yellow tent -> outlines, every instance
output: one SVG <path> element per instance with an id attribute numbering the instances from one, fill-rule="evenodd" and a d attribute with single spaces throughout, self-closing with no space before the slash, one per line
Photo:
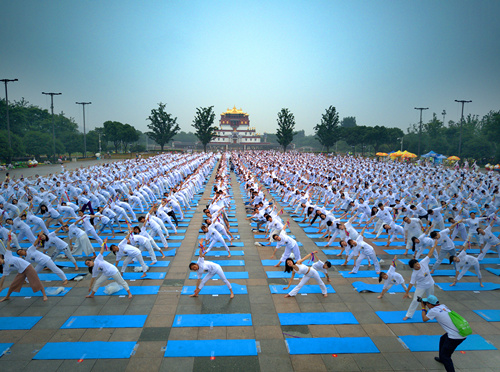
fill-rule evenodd
<path id="1" fill-rule="evenodd" d="M 456 161 L 460 160 L 460 158 L 456 156 L 451 156 L 446 159 L 448 160 Z"/>
<path id="2" fill-rule="evenodd" d="M 377 155 L 375 156 L 388 156 L 388 154 L 383 152 L 379 152 L 375 154 Z"/>

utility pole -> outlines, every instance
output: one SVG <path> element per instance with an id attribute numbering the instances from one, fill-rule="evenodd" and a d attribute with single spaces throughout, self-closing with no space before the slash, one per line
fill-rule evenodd
<path id="1" fill-rule="evenodd" d="M 446 111 L 447 110 L 443 110 L 441 114 L 442 114 L 443 118 L 443 125 L 446 125 L 445 121 Z"/>
<path id="2" fill-rule="evenodd" d="M 10 164 L 12 159 L 12 155 L 11 134 L 10 129 L 9 112 L 9 108 L 8 95 L 7 84 L 10 82 L 16 82 L 19 80 L 17 79 L 1 79 L 0 81 L 4 82 L 5 86 L 6 106 L 6 116 L 7 122 L 8 142 L 8 151 L 9 149 L 8 156 L 8 163 Z"/>
<path id="3" fill-rule="evenodd" d="M 100 132 L 98 133 L 99 139 L 99 152 L 101 155 L 102 158 L 101 147 L 101 134 Z"/>
<path id="4" fill-rule="evenodd" d="M 55 93 L 49 92 L 51 93 L 43 92 L 42 93 L 42 94 L 51 96 L 51 106 L 52 120 L 53 148 L 53 161 L 54 165 L 56 163 L 55 146 L 55 125 L 54 110 L 53 99 L 54 95 L 60 95 L 63 93 Z"/>
<path id="5" fill-rule="evenodd" d="M 458 153 L 458 157 L 462 156 L 461 155 L 462 134 L 462 129 L 464 113 L 464 104 L 466 103 L 470 103 L 473 101 L 469 100 L 455 100 L 455 102 L 463 104 L 462 105 L 461 117 L 460 126 L 459 145 Z"/>
<path id="6" fill-rule="evenodd" d="M 86 135 L 85 116 L 85 105 L 88 105 L 93 103 L 91 102 L 76 102 L 74 103 L 82 105 L 83 109 L 83 121 L 84 139 L 84 148 L 83 157 L 86 158 Z"/>
<path id="7" fill-rule="evenodd" d="M 418 108 L 416 107 L 413 109 L 420 110 L 420 116 L 419 129 L 418 146 L 418 155 L 419 157 L 421 153 L 420 150 L 421 141 L 422 123 L 422 112 L 423 110 L 427 110 L 429 108 Z"/>

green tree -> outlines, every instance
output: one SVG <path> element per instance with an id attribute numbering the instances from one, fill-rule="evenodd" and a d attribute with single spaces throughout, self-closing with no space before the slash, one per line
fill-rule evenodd
<path id="1" fill-rule="evenodd" d="M 51 134 L 37 131 L 31 131 L 26 133 L 23 139 L 26 149 L 27 154 L 34 156 L 39 160 L 41 155 L 52 154 L 52 138 Z"/>
<path id="2" fill-rule="evenodd" d="M 277 140 L 279 144 L 283 147 L 283 152 L 286 152 L 287 147 L 292 143 L 295 134 L 294 130 L 295 126 L 295 122 L 294 115 L 290 112 L 288 108 L 283 108 L 278 114 L 277 123 L 278 121 L 278 129 L 276 135 Z"/>
<path id="3" fill-rule="evenodd" d="M 316 125 L 314 128 L 316 132 L 315 134 L 320 143 L 325 147 L 327 152 L 329 152 L 330 147 L 333 146 L 338 139 L 339 135 L 339 117 L 335 107 L 331 106 L 326 109 L 324 114 L 322 114 L 321 123 Z"/>
<path id="4" fill-rule="evenodd" d="M 75 134 L 67 132 L 60 136 L 59 136 L 64 146 L 65 152 L 67 152 L 70 157 L 73 153 L 77 153 L 78 152 L 83 153 L 83 135 L 84 134 L 80 133 Z M 56 146 L 57 144 L 57 139 L 56 141 Z M 87 138 L 88 140 L 88 136 L 87 134 Z"/>
<path id="5" fill-rule="evenodd" d="M 118 135 L 120 139 L 122 146 L 124 152 L 127 152 L 128 148 L 128 145 L 134 142 L 138 141 L 138 140 L 140 136 L 140 132 L 135 129 L 134 127 L 129 124 L 123 124 L 120 128 L 118 132 Z"/>
<path id="6" fill-rule="evenodd" d="M 118 148 L 120 144 L 122 141 L 122 139 L 120 135 L 120 131 L 123 126 L 123 124 L 119 122 L 115 121 L 107 121 L 103 123 L 104 130 L 104 134 L 106 141 L 111 142 L 112 142 L 116 153 L 118 153 Z"/>
<path id="7" fill-rule="evenodd" d="M 348 128 L 355 127 L 357 126 L 356 119 L 355 117 L 350 116 L 348 117 L 344 117 L 341 122 L 341 127 Z"/>
<path id="8" fill-rule="evenodd" d="M 151 109 L 151 115 L 147 118 L 151 123 L 147 125 L 151 131 L 146 133 L 148 137 L 160 145 L 162 152 L 166 143 L 171 141 L 174 136 L 180 131 L 180 127 L 177 123 L 177 117 L 173 118 L 171 114 L 167 113 L 165 110 L 166 105 L 160 102 L 158 105 L 158 109 Z"/>
<path id="9" fill-rule="evenodd" d="M 207 145 L 211 140 L 217 136 L 216 133 L 217 127 L 213 125 L 215 120 L 215 114 L 213 110 L 213 106 L 204 108 L 202 107 L 196 109 L 196 115 L 193 121 L 192 125 L 195 129 L 195 134 L 203 146 L 204 152 L 206 152 Z"/>
<path id="10" fill-rule="evenodd" d="M 15 134 L 11 134 L 11 144 L 12 150 L 9 154 L 8 145 L 8 134 L 6 130 L 0 130 L 0 158 L 2 161 L 7 163 L 9 158 L 25 155 L 25 150 L 23 141 L 21 137 Z"/>

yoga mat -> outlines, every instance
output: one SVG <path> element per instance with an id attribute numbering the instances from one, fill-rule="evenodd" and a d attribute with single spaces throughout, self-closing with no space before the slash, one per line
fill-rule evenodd
<path id="1" fill-rule="evenodd" d="M 199 295 L 214 295 L 212 294 L 221 295 L 229 295 L 230 293 L 229 288 L 225 285 L 207 286 L 205 285 L 200 292 Z M 240 285 L 232 283 L 231 285 L 234 294 L 248 294 L 246 285 Z M 190 295 L 194 293 L 196 286 L 183 286 L 181 293 L 183 295 Z"/>
<path id="2" fill-rule="evenodd" d="M 20 292 L 12 292 L 10 296 L 11 297 L 43 297 L 42 292 L 40 291 L 33 293 L 32 289 L 29 287 L 25 287 L 21 288 Z M 60 287 L 45 287 L 45 292 L 46 290 L 47 297 L 62 297 L 68 293 L 72 288 L 70 287 L 66 287 L 63 292 L 60 293 L 56 295 L 50 293 L 54 291 Z M 0 297 L 5 297 L 8 291 L 8 288 L 4 288 L 0 293 Z"/>
<path id="3" fill-rule="evenodd" d="M 171 236 L 166 239 L 169 240 L 184 240 L 185 238 L 185 236 L 173 235 L 169 235 Z M 155 237 L 155 240 L 162 240 L 158 237 Z"/>
<path id="4" fill-rule="evenodd" d="M 151 265 L 151 261 L 144 261 L 147 266 L 154 267 L 168 267 L 170 263 L 170 261 L 158 261 L 154 264 L 156 265 Z M 130 262 L 127 267 L 133 267 L 140 266 L 140 264 L 136 262 Z M 118 267 L 122 267 L 123 265 L 123 261 L 121 261 L 118 263 Z"/>
<path id="5" fill-rule="evenodd" d="M 167 257 L 172 257 L 176 255 L 176 249 L 171 249 L 167 251 L 163 251 L 163 254 Z M 150 257 L 149 252 L 145 251 L 142 251 L 142 256 L 145 257 Z M 161 253 L 158 251 L 154 250 L 155 256 L 157 257 L 161 257 Z"/>
<path id="6" fill-rule="evenodd" d="M 212 357 L 235 356 L 257 356 L 257 352 L 256 341 L 253 339 L 245 339 L 223 340 L 217 339 L 215 340 L 182 340 L 176 341 L 172 340 L 168 341 L 164 355 L 164 357 Z"/>
<path id="7" fill-rule="evenodd" d="M 41 316 L 25 317 L 19 316 L 14 317 L 0 317 L 0 330 L 29 330 L 43 318 Z M 0 349 L 0 356 L 2 353 Z"/>
<path id="8" fill-rule="evenodd" d="M 226 260 L 209 260 L 212 262 L 218 264 L 222 267 L 233 266 L 245 266 L 245 261 L 243 260 L 233 260 L 230 259 Z M 198 261 L 192 261 L 192 262 L 196 263 Z"/>
<path id="9" fill-rule="evenodd" d="M 319 229 L 315 227 L 306 227 L 302 230 L 304 230 L 304 232 L 309 233 L 318 233 L 318 231 Z"/>
<path id="10" fill-rule="evenodd" d="M 383 284 L 369 284 L 362 282 L 353 282 L 352 284 L 357 291 L 358 292 L 363 292 L 365 291 L 377 293 L 381 293 L 383 288 Z M 390 288 L 389 292 L 392 293 L 405 293 L 404 289 L 403 289 L 402 285 L 395 285 Z M 415 291 L 415 287 L 413 287 L 410 291 L 410 292 L 414 292 Z"/>
<path id="11" fill-rule="evenodd" d="M 205 256 L 228 256 L 228 252 L 224 250 L 225 251 L 214 251 L 212 250 L 205 254 Z M 244 256 L 244 251 L 240 250 L 231 250 L 231 256 Z M 199 250 L 198 248 L 195 252 L 195 256 L 198 256 L 199 254 Z"/>
<path id="12" fill-rule="evenodd" d="M 66 342 L 48 343 L 32 358 L 35 360 L 45 360 L 70 359 L 74 360 L 93 359 L 129 359 L 136 346 L 136 342 L 111 342 L 95 341 L 93 342 Z"/>
<path id="13" fill-rule="evenodd" d="M 280 261 L 278 260 L 261 260 L 262 265 L 265 266 L 274 266 Z M 284 262 L 282 262 L 280 266 L 284 266 Z"/>
<path id="14" fill-rule="evenodd" d="M 354 274 L 350 274 L 350 271 L 339 271 L 340 274 L 345 278 L 377 278 L 377 281 L 379 276 L 374 270 L 364 270 L 362 271 L 358 271 L 358 273 Z"/>
<path id="15" fill-rule="evenodd" d="M 376 313 L 383 322 L 387 324 L 392 324 L 415 323 L 424 323 L 421 315 L 421 311 L 416 311 L 413 317 L 405 321 L 403 319 L 406 315 L 406 311 L 376 311 Z M 427 321 L 435 323 L 438 322 L 435 319 Z"/>
<path id="16" fill-rule="evenodd" d="M 242 242 L 234 242 L 234 240 L 231 244 L 227 243 L 228 247 L 244 247 L 244 243 Z M 213 246 L 216 248 L 219 248 L 224 247 L 221 243 L 217 243 Z"/>
<path id="17" fill-rule="evenodd" d="M 487 282 L 483 282 L 484 287 L 480 287 L 478 282 L 471 283 L 459 282 L 454 286 L 450 287 L 449 283 L 436 283 L 436 285 L 444 291 L 487 291 L 496 290 L 500 289 L 500 284 L 496 283 Z"/>
<path id="18" fill-rule="evenodd" d="M 491 273 L 496 275 L 500 276 L 500 269 L 486 268 L 484 269 Z"/>
<path id="19" fill-rule="evenodd" d="M 473 310 L 473 311 L 484 319 L 489 322 L 500 322 L 500 310 L 498 309 L 492 309 L 488 310 Z"/>
<path id="20" fill-rule="evenodd" d="M 228 279 L 247 279 L 249 278 L 248 273 L 249 272 L 224 272 L 225 277 Z M 196 272 L 191 272 L 189 276 L 189 279 L 198 279 L 197 274 Z M 221 278 L 219 277 L 217 273 L 216 275 L 212 277 L 212 280 L 219 279 Z M 208 274 L 203 274 L 202 278 L 207 275 Z"/>
<path id="21" fill-rule="evenodd" d="M 56 275 L 58 274 L 49 273 L 51 274 L 38 274 L 39 277 L 41 281 L 61 281 L 63 280 Z M 78 276 L 85 276 L 88 274 L 86 273 L 79 273 L 71 274 L 67 273 L 69 274 L 65 274 L 68 280 L 71 280 Z"/>
<path id="22" fill-rule="evenodd" d="M 14 344 L 15 343 L 0 343 L 0 357 L 2 357 Z"/>
<path id="23" fill-rule="evenodd" d="M 123 279 L 128 280 L 140 280 L 144 279 L 159 280 L 165 279 L 166 273 L 164 272 L 152 272 L 148 271 L 146 274 L 146 277 L 142 278 L 140 277 L 144 274 L 141 272 L 126 272 L 122 274 Z"/>
<path id="24" fill-rule="evenodd" d="M 446 276 L 455 277 L 455 275 L 456 271 L 452 269 L 448 270 L 435 270 L 435 271 L 432 275 L 433 277 L 438 276 Z M 478 276 L 474 273 L 469 271 L 467 272 L 466 272 L 464 276 Z"/>
<path id="25" fill-rule="evenodd" d="M 285 290 L 283 285 L 269 285 L 270 290 L 272 294 L 287 294 L 295 288 L 295 285 L 291 285 L 288 289 Z M 318 293 L 321 294 L 321 288 L 316 284 L 314 285 L 305 285 L 300 289 L 298 294 L 306 293 L 307 294 L 314 294 Z M 331 285 L 327 284 L 326 283 L 327 292 L 328 294 L 335 293 L 335 291 Z"/>
<path id="26" fill-rule="evenodd" d="M 277 242 L 273 242 L 268 246 L 275 247 L 277 246 Z M 300 247 L 304 246 L 303 245 L 302 243 L 297 241 L 297 245 Z"/>
<path id="27" fill-rule="evenodd" d="M 129 286 L 130 292 L 134 295 L 151 295 L 158 294 L 160 287 L 161 286 Z M 112 294 L 114 296 L 128 296 L 128 294 L 125 289 L 121 289 L 121 290 Z M 100 287 L 95 294 L 97 296 L 108 296 L 104 291 L 105 287 Z"/>
<path id="28" fill-rule="evenodd" d="M 406 243 L 403 241 L 394 241 L 390 243 L 390 246 L 406 246 Z M 387 245 L 387 241 L 377 241 L 373 243 L 377 246 L 385 246 Z"/>
<path id="29" fill-rule="evenodd" d="M 251 314 L 244 313 L 246 314 L 190 314 L 176 315 L 172 327 L 209 327 L 232 326 L 252 326 Z"/>
<path id="30" fill-rule="evenodd" d="M 322 250 L 325 255 L 335 255 L 340 254 L 341 250 L 339 249 L 324 249 Z"/>
<path id="31" fill-rule="evenodd" d="M 285 341 L 290 355 L 325 354 L 340 354 L 345 353 L 354 354 L 363 353 L 379 353 L 378 349 L 369 337 L 331 337 L 327 338 L 287 338 Z"/>
<path id="32" fill-rule="evenodd" d="M 148 315 L 99 315 L 97 316 L 71 316 L 61 327 L 61 329 L 75 329 L 98 328 L 142 328 L 146 321 Z"/>
<path id="33" fill-rule="evenodd" d="M 286 273 L 282 271 L 266 271 L 267 277 L 270 278 L 287 278 L 287 279 L 291 278 L 291 273 Z M 303 274 L 295 274 L 295 278 L 302 278 L 303 276 Z M 322 272 L 318 272 L 319 276 L 321 277 L 325 277 L 325 274 Z"/>
<path id="34" fill-rule="evenodd" d="M 307 325 L 346 324 L 359 324 L 353 314 L 349 312 L 324 312 L 320 313 L 278 313 L 280 324 L 284 326 L 289 325 Z"/>
<path id="35" fill-rule="evenodd" d="M 318 233 L 316 234 L 306 234 L 307 237 L 312 239 L 321 238 L 322 236 L 322 234 Z"/>
<path id="36" fill-rule="evenodd" d="M 407 336 L 399 336 L 400 340 L 407 346 L 410 351 L 415 352 L 435 351 L 436 353 L 439 349 L 439 343 L 441 335 L 423 335 L 417 336 L 409 335 Z M 475 334 L 469 336 L 457 347 L 456 351 L 488 350 L 497 350 L 494 346 L 486 341 L 482 336 Z"/>

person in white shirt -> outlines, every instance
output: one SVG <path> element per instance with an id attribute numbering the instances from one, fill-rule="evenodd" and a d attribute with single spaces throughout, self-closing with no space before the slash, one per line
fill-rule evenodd
<path id="1" fill-rule="evenodd" d="M 415 311 L 418 305 L 417 299 L 425 295 L 428 297 L 434 293 L 434 281 L 431 275 L 429 268 L 430 257 L 432 256 L 437 244 L 435 243 L 430 250 L 426 257 L 420 261 L 412 258 L 409 262 L 409 267 L 413 270 L 408 288 L 403 296 L 403 299 L 410 297 L 409 292 L 415 285 L 416 289 L 412 301 L 404 318 L 405 321 L 413 317 Z"/>
<path id="2" fill-rule="evenodd" d="M 285 273 L 292 273 L 291 277 L 289 281 L 288 286 L 283 288 L 284 290 L 288 289 L 291 285 L 296 274 L 304 275 L 299 283 L 289 293 L 284 296 L 285 298 L 290 297 L 296 296 L 299 291 L 309 280 L 309 279 L 314 278 L 320 287 L 322 293 L 324 297 L 327 297 L 327 289 L 325 285 L 321 279 L 317 271 L 312 267 L 303 264 L 304 261 L 312 257 L 313 254 L 319 253 L 315 250 L 312 254 L 308 254 L 304 258 L 300 259 L 296 262 L 291 258 L 287 258 L 285 264 Z"/>
<path id="3" fill-rule="evenodd" d="M 60 278 L 64 282 L 61 284 L 66 285 L 68 282 L 68 280 L 64 273 L 53 261 L 49 256 L 37 250 L 35 245 L 31 245 L 28 249 L 21 249 L 17 250 L 17 254 L 21 257 L 25 257 L 25 260 L 33 264 L 36 264 L 35 270 L 38 274 L 45 268 L 49 269 Z"/>
<path id="4" fill-rule="evenodd" d="M 295 254 L 294 255 L 295 259 L 300 259 L 300 252 L 298 244 L 295 240 L 288 236 L 284 230 L 282 230 L 279 235 L 274 233 L 273 238 L 277 243 L 276 247 L 270 259 L 274 258 L 277 251 L 280 247 L 284 246 L 285 248 L 284 252 L 281 257 L 279 261 L 274 267 L 279 267 L 281 263 L 285 261 L 286 259 L 290 257 L 291 253 Z"/>
<path id="5" fill-rule="evenodd" d="M 376 298 L 382 299 L 385 293 L 387 293 L 393 285 L 397 285 L 401 284 L 405 291 L 407 290 L 403 276 L 395 271 L 396 267 L 395 261 L 397 258 L 397 256 L 394 256 L 392 263 L 387 273 L 381 272 L 379 276 L 379 283 L 384 279 L 384 285 L 381 294 Z M 411 298 L 411 296 L 408 297 Z"/>
<path id="6" fill-rule="evenodd" d="M 366 258 L 373 261 L 377 275 L 379 275 L 381 271 L 379 261 L 372 246 L 367 243 L 363 241 L 364 228 L 359 236 L 356 240 L 350 239 L 346 243 L 351 247 L 352 251 L 350 255 L 358 256 L 354 267 L 349 274 L 356 274 L 358 271 L 362 261 Z"/>
<path id="7" fill-rule="evenodd" d="M 439 344 L 439 357 L 434 358 L 436 361 L 443 364 L 447 372 L 455 371 L 451 356 L 456 349 L 466 338 L 466 337 L 461 336 L 457 328 L 451 319 L 449 314 L 451 310 L 444 305 L 441 305 L 437 297 L 433 295 L 430 295 L 422 299 L 422 320 L 425 322 L 435 319 L 444 330 L 446 333 L 441 336 Z M 430 310 L 426 311 L 426 306 Z"/>
<path id="8" fill-rule="evenodd" d="M 496 248 L 499 257 L 500 259 L 500 240 L 497 236 L 493 234 L 492 230 L 492 226 L 495 221 L 491 219 L 490 225 L 484 229 L 480 228 L 476 228 L 479 235 L 482 246 L 481 252 L 478 257 L 478 260 L 482 260 L 491 248 Z"/>
<path id="9" fill-rule="evenodd" d="M 123 274 L 126 270 L 128 264 L 134 260 L 138 262 L 141 265 L 143 274 L 141 278 L 145 277 L 149 268 L 145 263 L 140 250 L 127 243 L 129 243 L 130 231 L 125 238 L 118 245 L 112 244 L 110 247 L 110 249 L 116 257 L 116 266 L 118 266 L 118 262 L 124 257 L 124 260 L 121 271 Z"/>
<path id="10" fill-rule="evenodd" d="M 231 284 L 225 276 L 221 266 L 220 265 L 210 261 L 205 261 L 205 252 L 200 248 L 199 257 L 196 263 L 192 262 L 189 265 L 189 270 L 197 272 L 197 277 L 196 288 L 194 292 L 190 297 L 197 297 L 205 284 L 205 283 L 216 275 L 226 284 L 229 289 L 230 293 L 230 299 L 234 298 L 234 295 Z M 203 279 L 202 277 L 203 273 L 207 273 Z"/>
<path id="11" fill-rule="evenodd" d="M 75 223 L 68 226 L 67 224 L 62 226 L 62 230 L 68 234 L 70 246 L 73 246 L 71 253 L 74 254 L 83 254 L 87 256 L 93 255 L 95 257 L 96 255 L 91 243 L 86 233 L 75 225 Z M 73 239 L 75 239 L 74 246 L 73 244 Z"/>
<path id="12" fill-rule="evenodd" d="M 324 273 L 326 277 L 328 282 L 331 282 L 330 278 L 328 274 L 328 269 L 332 267 L 331 262 L 327 261 L 324 262 L 318 259 L 312 266 L 316 271 Z"/>
<path id="13" fill-rule="evenodd" d="M 132 296 L 128 285 L 121 275 L 117 268 L 113 265 L 105 261 L 103 255 L 106 244 L 103 244 L 100 252 L 95 259 L 87 259 L 84 264 L 87 266 L 89 271 L 92 275 L 92 278 L 89 285 L 89 290 L 90 294 L 85 297 L 89 298 L 93 298 L 100 285 L 104 283 L 108 278 L 112 278 L 127 291 L 129 300 Z M 104 241 L 104 243 L 107 241 L 107 237 Z"/>
<path id="14" fill-rule="evenodd" d="M 455 286 L 460 279 L 464 276 L 471 267 L 474 267 L 480 286 L 483 287 L 485 286 L 482 284 L 482 275 L 480 270 L 480 266 L 478 258 L 471 256 L 466 254 L 466 248 L 464 245 L 464 249 L 460 251 L 457 256 L 450 256 L 450 264 L 454 263 L 455 267 L 456 273 L 454 281 L 450 286 Z"/>
<path id="15" fill-rule="evenodd" d="M 423 228 L 423 224 L 419 218 L 411 218 L 407 216 L 403 217 L 404 224 L 404 228 L 406 247 L 405 256 L 410 248 L 412 248 L 413 243 L 412 241 L 412 237 L 418 237 L 421 235 Z"/>
<path id="16" fill-rule="evenodd" d="M 209 225 L 208 228 L 204 223 L 201 227 L 201 230 L 205 233 L 205 237 L 204 239 L 206 243 L 209 243 L 206 253 L 208 253 L 215 245 L 218 242 L 222 244 L 228 253 L 228 257 L 231 257 L 231 253 L 221 234 L 216 229 L 213 225 Z"/>

